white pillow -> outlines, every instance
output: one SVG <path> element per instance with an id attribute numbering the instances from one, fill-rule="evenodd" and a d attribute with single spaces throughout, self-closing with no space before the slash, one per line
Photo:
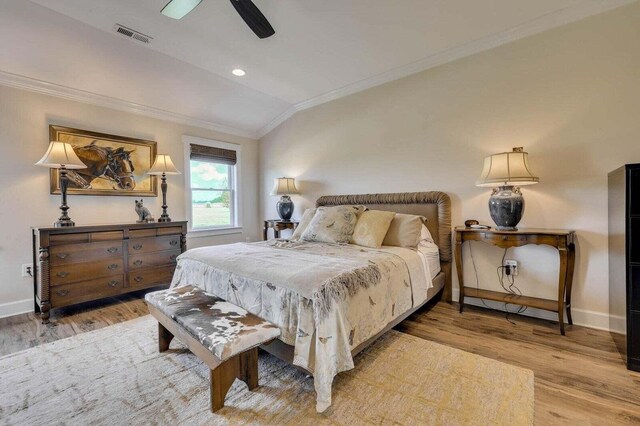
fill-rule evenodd
<path id="1" fill-rule="evenodd" d="M 435 244 L 431 234 L 426 225 L 423 224 L 422 226 L 420 239 L 419 244 L 422 243 L 428 243 Z"/>
<path id="2" fill-rule="evenodd" d="M 316 212 L 317 208 L 310 208 L 305 210 L 300 220 L 298 225 L 294 231 L 292 237 L 289 239 L 294 240 L 299 240 L 313 218 Z"/>

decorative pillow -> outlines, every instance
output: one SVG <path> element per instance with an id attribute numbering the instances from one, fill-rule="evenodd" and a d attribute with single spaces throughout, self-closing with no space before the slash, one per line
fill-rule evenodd
<path id="1" fill-rule="evenodd" d="M 421 230 L 426 219 L 422 216 L 397 213 L 391 223 L 382 244 L 386 246 L 395 246 L 411 248 L 415 248 L 418 244 L 421 238 Z"/>
<path id="2" fill-rule="evenodd" d="M 315 214 L 317 209 L 315 208 L 310 208 L 305 210 L 300 220 L 298 225 L 294 231 L 292 237 L 289 239 L 294 240 L 299 240 L 305 230 L 308 226 Z"/>
<path id="3" fill-rule="evenodd" d="M 362 206 L 335 206 L 333 207 L 318 207 L 310 223 L 302 233 L 301 239 L 305 241 L 333 243 L 348 243 L 354 230 L 357 219 L 357 214 L 363 210 Z"/>
<path id="4" fill-rule="evenodd" d="M 381 246 L 389 227 L 395 216 L 395 212 L 372 210 L 367 210 L 358 217 L 350 243 L 366 247 L 377 248 Z"/>
<path id="5" fill-rule="evenodd" d="M 435 244 L 435 243 L 431 234 L 426 225 L 423 224 L 422 228 L 421 229 L 420 243 L 424 242 L 428 243 Z"/>

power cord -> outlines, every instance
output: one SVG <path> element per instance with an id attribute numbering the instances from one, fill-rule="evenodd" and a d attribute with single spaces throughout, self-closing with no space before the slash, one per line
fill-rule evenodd
<path id="1" fill-rule="evenodd" d="M 496 271 L 500 285 L 506 293 L 512 294 L 520 297 L 522 294 L 521 290 L 515 285 L 515 276 L 511 273 L 505 274 L 505 270 L 511 267 L 503 265 L 507 254 L 508 248 L 505 247 L 501 261 L 501 266 L 497 267 Z M 504 305 L 505 319 L 513 325 L 517 324 L 508 317 L 511 315 L 516 314 L 520 314 L 526 311 L 527 307 L 513 304 L 519 308 L 515 311 L 509 311 L 508 306 L 511 303 L 505 302 Z M 473 268 L 474 270 L 477 290 L 479 290 L 479 276 L 472 249 L 473 243 L 471 240 L 469 243 L 469 250 Z M 493 309 L 485 303 L 484 299 L 480 299 L 483 305 L 489 309 Z M 507 280 L 507 284 L 505 284 L 505 275 Z"/>

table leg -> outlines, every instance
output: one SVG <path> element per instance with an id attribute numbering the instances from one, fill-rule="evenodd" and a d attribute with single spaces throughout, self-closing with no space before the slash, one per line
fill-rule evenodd
<path id="1" fill-rule="evenodd" d="M 263 241 L 266 241 L 268 237 L 268 227 L 265 223 L 265 225 L 263 229 Z"/>
<path id="2" fill-rule="evenodd" d="M 459 285 L 459 295 L 460 313 L 462 313 L 464 305 L 464 285 L 463 276 L 462 253 L 462 241 L 456 240 L 455 251 L 455 260 L 458 279 Z"/>
<path id="3" fill-rule="evenodd" d="M 274 228 L 274 236 L 276 239 L 280 238 L 280 230 L 278 228 Z"/>
<path id="4" fill-rule="evenodd" d="M 575 262 L 575 243 L 568 244 L 568 260 L 566 281 L 565 302 L 565 306 L 567 314 L 567 319 L 569 324 L 572 325 L 571 306 L 571 296 L 573 279 Z"/>
<path id="5" fill-rule="evenodd" d="M 561 334 L 565 335 L 564 313 L 565 307 L 565 295 L 567 278 L 568 264 L 568 251 L 566 247 L 559 247 L 560 266 L 559 271 L 558 300 L 558 318 Z"/>

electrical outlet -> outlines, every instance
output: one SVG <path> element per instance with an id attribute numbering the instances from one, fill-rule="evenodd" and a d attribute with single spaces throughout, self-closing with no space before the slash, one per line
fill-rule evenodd
<path id="1" fill-rule="evenodd" d="M 21 276 L 24 277 L 33 277 L 33 265 L 31 264 L 22 264 L 21 269 Z"/>
<path id="2" fill-rule="evenodd" d="M 518 262 L 515 260 L 505 260 L 504 265 L 504 266 L 508 266 L 510 269 L 510 275 L 517 276 L 518 274 Z"/>

